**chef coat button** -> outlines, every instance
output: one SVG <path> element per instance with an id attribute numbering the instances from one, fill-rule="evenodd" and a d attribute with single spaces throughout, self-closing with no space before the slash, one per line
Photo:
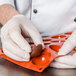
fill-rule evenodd
<path id="1" fill-rule="evenodd" d="M 76 23 L 76 18 L 74 20 Z"/>
<path id="2" fill-rule="evenodd" d="M 37 13 L 37 9 L 34 9 L 33 12 L 36 13 Z"/>

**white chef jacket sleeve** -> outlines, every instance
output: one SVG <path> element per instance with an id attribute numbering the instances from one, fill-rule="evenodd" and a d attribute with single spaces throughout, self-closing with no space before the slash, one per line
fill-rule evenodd
<path id="1" fill-rule="evenodd" d="M 0 5 L 6 4 L 10 4 L 11 5 L 14 7 L 15 7 L 14 0 L 0 0 Z"/>

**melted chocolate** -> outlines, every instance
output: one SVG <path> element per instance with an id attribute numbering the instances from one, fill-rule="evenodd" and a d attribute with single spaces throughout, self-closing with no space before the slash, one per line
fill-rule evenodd
<path id="1" fill-rule="evenodd" d="M 42 51 L 42 45 L 40 43 L 38 46 L 34 46 L 32 49 L 31 56 L 31 58 L 36 57 L 40 55 Z"/>

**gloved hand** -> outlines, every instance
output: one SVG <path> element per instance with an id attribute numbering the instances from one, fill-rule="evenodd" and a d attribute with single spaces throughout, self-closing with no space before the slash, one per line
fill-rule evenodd
<path id="1" fill-rule="evenodd" d="M 60 68 L 76 68 L 76 52 L 72 50 L 76 47 L 76 30 L 74 30 L 72 34 L 64 43 L 62 47 L 59 51 L 58 55 L 63 55 L 63 56 L 55 59 L 55 61 L 50 64 L 51 67 Z"/>
<path id="2" fill-rule="evenodd" d="M 25 36 L 27 36 L 31 37 L 34 42 L 34 43 L 37 47 L 38 44 L 42 44 L 43 47 L 44 45 L 42 39 L 39 33 L 35 27 L 31 22 L 31 21 L 26 18 L 25 16 L 21 15 L 17 15 L 15 16 L 11 19 L 2 27 L 1 32 L 1 38 L 3 51 L 7 56 L 15 60 L 20 61 L 29 61 L 30 59 L 31 47 L 27 41 L 25 40 L 23 34 L 22 36 L 22 32 Z"/>

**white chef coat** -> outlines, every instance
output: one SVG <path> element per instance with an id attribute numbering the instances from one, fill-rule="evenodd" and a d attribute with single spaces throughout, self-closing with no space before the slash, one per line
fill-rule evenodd
<path id="1" fill-rule="evenodd" d="M 36 26 L 40 33 L 44 36 L 48 36 L 55 35 L 61 33 L 72 31 L 75 29 L 76 29 L 76 0 L 0 0 L 0 5 L 5 4 L 9 4 L 15 7 L 20 13 L 24 15 L 31 20 L 34 25 Z"/>

